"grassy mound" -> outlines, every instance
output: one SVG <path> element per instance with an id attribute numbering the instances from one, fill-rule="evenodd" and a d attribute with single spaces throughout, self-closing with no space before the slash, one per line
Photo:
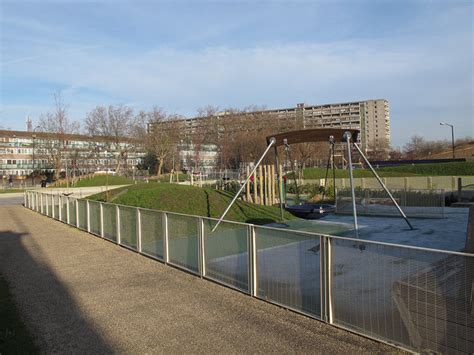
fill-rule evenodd
<path id="1" fill-rule="evenodd" d="M 78 181 L 75 187 L 84 187 L 105 186 L 107 183 L 107 177 L 104 175 L 98 175 L 91 178 L 85 178 Z M 113 185 L 125 185 L 134 184 L 134 181 L 135 180 L 121 176 L 108 175 L 108 185 L 112 186 Z M 65 187 L 67 183 L 63 182 L 60 186 Z"/>
<path id="2" fill-rule="evenodd" d="M 377 173 L 382 177 L 399 177 L 422 176 L 455 176 L 474 175 L 474 162 L 454 162 L 450 163 L 428 164 L 409 165 L 405 165 L 376 169 Z M 326 172 L 326 168 L 308 168 L 304 170 L 304 179 L 324 179 Z M 354 177 L 357 178 L 373 177 L 372 172 L 368 169 L 356 169 L 354 172 Z M 349 178 L 349 170 L 336 169 L 336 178 Z M 332 178 L 332 171 L 329 172 L 329 177 Z"/>
<path id="3" fill-rule="evenodd" d="M 203 188 L 173 184 L 155 183 L 148 184 L 139 184 L 115 189 L 109 192 L 109 202 L 159 210 L 173 212 L 217 218 L 222 214 L 232 199 L 232 195 L 223 191 L 219 191 L 209 188 Z M 280 220 L 280 211 L 278 206 L 262 206 L 237 200 L 224 219 L 257 224 L 263 224 Z M 105 201 L 105 193 L 101 193 L 89 197 L 94 200 Z M 295 217 L 285 211 L 285 219 L 294 219 Z"/>

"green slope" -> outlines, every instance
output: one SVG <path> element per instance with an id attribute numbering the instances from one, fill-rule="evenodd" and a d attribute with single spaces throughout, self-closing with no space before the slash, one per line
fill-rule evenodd
<path id="1" fill-rule="evenodd" d="M 139 184 L 116 189 L 109 192 L 110 196 L 110 202 L 153 209 L 201 216 L 218 218 L 224 211 L 230 202 L 233 196 L 231 194 L 209 188 L 203 188 L 173 184 L 158 183 Z M 279 207 L 255 205 L 238 200 L 234 205 L 224 219 L 258 224 L 262 224 L 280 220 L 280 212 Z M 89 199 L 105 201 L 105 194 L 102 193 L 90 197 Z M 285 211 L 285 219 L 294 219 L 295 217 Z"/>
<path id="2" fill-rule="evenodd" d="M 91 178 L 85 178 L 78 181 L 75 187 L 83 187 L 104 186 L 107 184 L 111 186 L 114 185 L 125 185 L 134 184 L 134 180 L 126 177 L 120 176 L 108 175 L 108 182 L 106 175 L 99 175 Z M 63 182 L 60 186 L 65 187 L 67 182 Z"/>

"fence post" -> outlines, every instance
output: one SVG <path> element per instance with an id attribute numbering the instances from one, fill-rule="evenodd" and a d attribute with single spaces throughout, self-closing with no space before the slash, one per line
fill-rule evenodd
<path id="1" fill-rule="evenodd" d="M 59 220 L 62 221 L 62 213 L 63 215 L 62 206 L 62 196 L 59 196 L 58 199 L 58 206 L 59 216 Z"/>
<path id="2" fill-rule="evenodd" d="M 255 229 L 253 225 L 248 225 L 247 234 L 248 236 L 247 241 L 248 239 L 249 261 L 248 263 L 249 267 L 249 278 L 248 276 L 249 284 L 249 292 L 251 296 L 256 297 L 258 296 L 257 263 L 257 253 L 256 246 Z"/>
<path id="3" fill-rule="evenodd" d="M 76 227 L 79 227 L 79 210 L 78 201 L 79 200 L 75 199 L 75 204 L 76 220 Z"/>
<path id="4" fill-rule="evenodd" d="M 138 207 L 136 210 L 136 230 L 137 246 L 137 250 L 140 254 L 142 250 L 141 243 L 141 211 Z"/>
<path id="5" fill-rule="evenodd" d="M 320 236 L 320 268 L 321 272 L 320 274 L 321 316 L 322 320 L 328 323 L 333 323 L 332 304 L 332 292 L 331 288 L 332 282 L 332 271 L 331 264 L 332 266 L 331 255 L 331 239 L 325 236 Z"/>
<path id="6" fill-rule="evenodd" d="M 103 209 L 103 203 L 100 202 L 99 204 L 100 208 L 99 210 L 100 212 L 100 234 L 101 238 L 104 238 L 104 226 Z"/>
<path id="7" fill-rule="evenodd" d="M 89 200 L 86 200 L 86 209 L 87 225 L 87 232 L 91 233 L 90 232 L 90 209 Z"/>
<path id="8" fill-rule="evenodd" d="M 162 214 L 163 238 L 163 257 L 165 264 L 169 263 L 169 242 L 168 223 L 168 219 L 167 215 L 164 211 Z"/>
<path id="9" fill-rule="evenodd" d="M 407 190 L 409 189 L 409 179 L 408 177 L 404 177 L 404 189 Z"/>
<path id="10" fill-rule="evenodd" d="M 205 265 L 205 257 L 204 226 L 203 220 L 200 216 L 197 221 L 198 225 L 198 235 L 199 239 L 198 244 L 199 258 L 198 256 L 199 268 L 199 272 L 202 279 L 206 274 Z"/>
<path id="11" fill-rule="evenodd" d="M 70 224 L 70 203 L 68 195 L 66 198 L 66 223 L 69 224 Z"/>
<path id="12" fill-rule="evenodd" d="M 51 216 L 54 220 L 55 216 L 55 206 L 54 195 L 51 195 Z"/>
<path id="13" fill-rule="evenodd" d="M 116 224 L 117 238 L 117 242 L 120 246 L 121 242 L 120 223 L 120 211 L 119 206 L 116 206 Z"/>

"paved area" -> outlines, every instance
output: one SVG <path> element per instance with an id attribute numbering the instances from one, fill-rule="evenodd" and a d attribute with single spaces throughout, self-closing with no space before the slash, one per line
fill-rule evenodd
<path id="1" fill-rule="evenodd" d="M 291 352 L 320 353 L 393 352 L 392 348 L 283 309 L 194 276 L 147 258 L 16 205 L 0 206 L 0 271 L 11 284 L 14 297 L 42 352 L 71 353 L 141 353 L 161 352 L 184 353 L 229 353 L 244 352 L 287 353 Z"/>
<path id="2" fill-rule="evenodd" d="M 11 205 L 21 205 L 24 201 L 24 194 L 22 193 L 1 193 L 0 196 L 0 206 Z"/>

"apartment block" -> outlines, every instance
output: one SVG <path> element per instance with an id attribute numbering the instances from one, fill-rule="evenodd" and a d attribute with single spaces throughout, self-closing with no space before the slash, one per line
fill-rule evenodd
<path id="1" fill-rule="evenodd" d="M 18 178 L 25 178 L 34 171 L 56 170 L 51 157 L 53 149 L 61 150 L 61 172 L 71 175 L 81 175 L 103 170 L 114 171 L 119 163 L 117 159 L 121 159 L 121 164 L 126 168 L 136 167 L 141 161 L 145 153 L 139 146 L 125 139 L 118 143 L 107 137 L 94 137 L 76 134 L 62 134 L 59 140 L 54 134 L 43 132 L 0 130 L 0 177 L 5 178 L 11 176 Z"/>

